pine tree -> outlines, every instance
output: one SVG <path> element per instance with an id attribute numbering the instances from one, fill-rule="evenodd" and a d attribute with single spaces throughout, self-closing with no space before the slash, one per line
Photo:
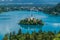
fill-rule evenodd
<path id="1" fill-rule="evenodd" d="M 3 39 L 4 40 L 8 40 L 9 38 L 8 39 L 8 34 L 6 34 Z"/>

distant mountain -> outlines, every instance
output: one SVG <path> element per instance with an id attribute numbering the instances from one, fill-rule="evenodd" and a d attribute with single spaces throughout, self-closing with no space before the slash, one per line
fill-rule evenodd
<path id="1" fill-rule="evenodd" d="M 54 7 L 51 9 L 51 11 L 60 13 L 60 3 L 58 4 Z"/>
<path id="2" fill-rule="evenodd" d="M 52 8 L 46 9 L 44 11 L 50 14 L 59 15 L 60 15 L 60 3 L 58 4 Z"/>
<path id="3" fill-rule="evenodd" d="M 56 5 L 53 9 L 53 11 L 58 12 L 60 13 L 60 3 Z"/>

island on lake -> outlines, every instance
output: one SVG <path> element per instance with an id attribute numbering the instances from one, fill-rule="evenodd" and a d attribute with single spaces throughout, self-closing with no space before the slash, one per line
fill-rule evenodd
<path id="1" fill-rule="evenodd" d="M 23 19 L 24 20 L 20 20 L 19 24 L 28 25 L 44 25 L 44 22 L 43 24 L 42 20 L 37 19 L 32 16 L 31 17 Z"/>

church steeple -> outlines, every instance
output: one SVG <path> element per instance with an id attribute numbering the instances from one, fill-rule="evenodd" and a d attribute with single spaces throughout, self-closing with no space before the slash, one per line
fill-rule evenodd
<path id="1" fill-rule="evenodd" d="M 30 19 L 33 20 L 34 18 L 32 14 L 31 15 Z"/>
<path id="2" fill-rule="evenodd" d="M 31 17 L 33 17 L 33 14 L 31 14 Z"/>

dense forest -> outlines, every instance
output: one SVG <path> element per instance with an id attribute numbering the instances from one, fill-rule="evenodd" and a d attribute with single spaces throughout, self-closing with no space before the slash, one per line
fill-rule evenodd
<path id="1" fill-rule="evenodd" d="M 25 33 L 22 33 L 21 29 L 19 29 L 17 34 L 14 30 L 14 32 L 11 32 L 5 35 L 3 39 L 4 40 L 60 40 L 60 32 L 56 33 L 56 31 L 52 32 L 51 31 L 45 32 L 44 30 L 44 33 L 41 29 L 38 33 L 36 32 L 35 31 L 30 34 L 29 32 Z"/>

